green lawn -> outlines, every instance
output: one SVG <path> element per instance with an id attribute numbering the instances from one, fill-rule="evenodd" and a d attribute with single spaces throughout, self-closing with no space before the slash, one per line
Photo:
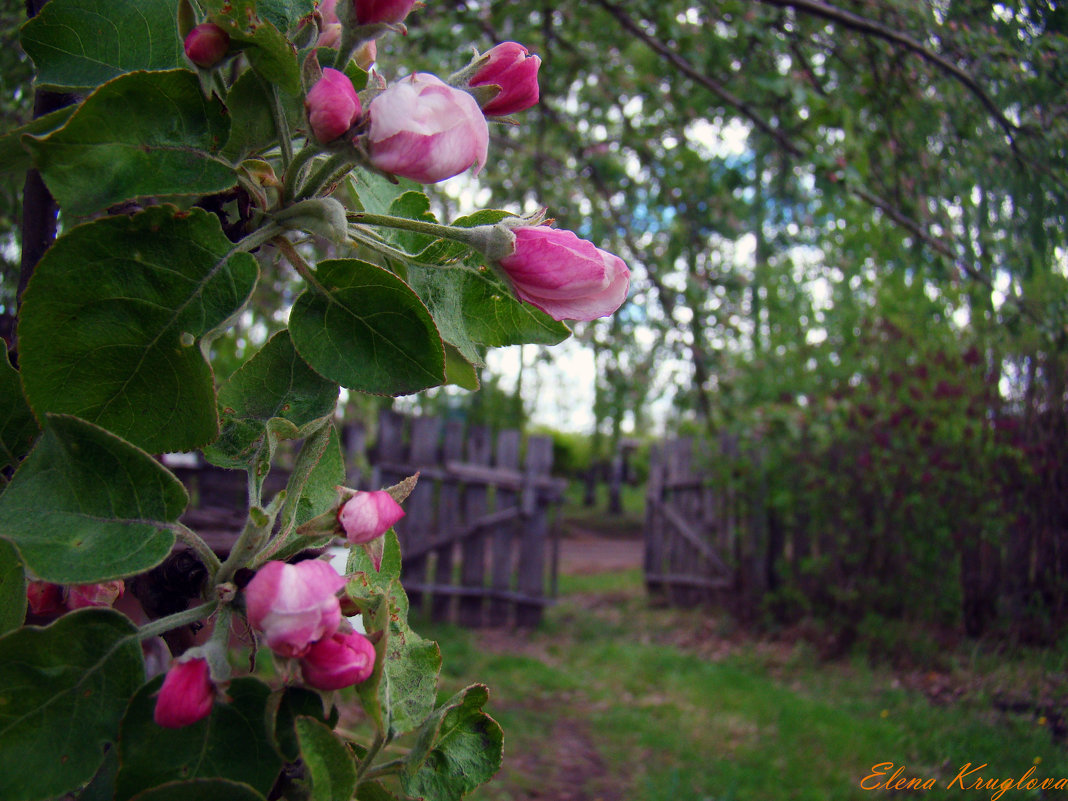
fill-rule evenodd
<path id="1" fill-rule="evenodd" d="M 998 699 L 1043 697 L 1063 691 L 1065 660 L 1057 655 L 1010 660 L 959 654 L 950 659 L 953 669 L 937 674 L 898 674 L 861 661 L 822 663 L 805 644 L 753 640 L 707 612 L 649 608 L 638 571 L 622 573 L 561 577 L 561 601 L 534 632 L 475 632 L 417 621 L 417 631 L 440 642 L 444 658 L 442 697 L 475 680 L 491 686 L 489 712 L 500 721 L 506 732 L 505 766 L 496 780 L 469 797 L 476 799 L 607 799 L 683 801 L 687 799 L 866 799 L 889 794 L 862 790 L 859 783 L 881 762 L 905 767 L 902 777 L 936 780 L 939 795 L 965 763 L 990 765 L 969 780 L 1019 777 L 1037 762 L 1032 778 L 1068 778 L 1068 752 L 1052 735 L 1051 722 L 1029 707 L 1006 711 Z M 1003 798 L 1039 798 L 1040 793 L 1014 789 Z M 995 790 L 965 793 L 965 798 L 990 798 Z M 1046 797 L 1068 796 L 1068 791 L 1048 791 Z"/>

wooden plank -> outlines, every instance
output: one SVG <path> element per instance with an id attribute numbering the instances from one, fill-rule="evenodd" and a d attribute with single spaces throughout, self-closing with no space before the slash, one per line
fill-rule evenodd
<path id="1" fill-rule="evenodd" d="M 715 590 L 730 589 L 733 585 L 733 581 L 728 578 L 715 579 L 687 574 L 655 574 L 649 578 L 660 584 L 677 585 Z"/>
<path id="2" fill-rule="evenodd" d="M 663 444 L 653 444 L 650 454 L 650 467 L 646 493 L 646 504 L 644 540 L 645 545 L 643 561 L 647 592 L 653 598 L 658 598 L 664 594 L 665 586 L 651 578 L 662 571 L 664 552 L 664 521 L 658 510 L 663 501 L 664 463 Z"/>
<path id="3" fill-rule="evenodd" d="M 505 593 L 512 589 L 512 581 L 514 570 L 514 544 L 518 537 L 518 526 L 514 522 L 498 526 L 491 536 L 490 543 L 491 577 L 490 583 L 494 593 L 488 602 L 487 613 L 488 625 L 501 626 L 508 624 L 511 604 L 502 599 L 501 593 Z M 520 433 L 516 430 L 503 430 L 498 433 L 496 448 L 495 467 L 502 475 L 518 473 L 519 461 Z M 520 503 L 517 491 L 507 484 L 497 486 L 495 509 L 514 507 Z"/>
<path id="4" fill-rule="evenodd" d="M 469 523 L 462 523 L 461 528 L 441 532 L 435 537 L 426 542 L 422 550 L 412 552 L 411 555 L 426 554 L 449 543 L 458 544 L 469 538 L 485 534 L 520 517 L 520 511 L 518 507 L 511 507 L 489 513 Z"/>
<path id="5" fill-rule="evenodd" d="M 421 592 L 454 596 L 458 596 L 462 599 L 474 599 L 480 601 L 487 599 L 499 600 L 511 603 L 518 603 L 542 607 L 550 605 L 554 602 L 546 597 L 529 596 L 515 591 L 502 591 L 487 587 L 472 587 L 453 585 L 421 584 L 417 585 L 409 582 L 405 582 L 406 589 L 413 589 Z"/>
<path id="6" fill-rule="evenodd" d="M 545 561 L 549 527 L 549 503 L 532 492 L 528 495 L 534 503 L 534 509 L 526 518 L 519 542 L 517 587 L 521 595 L 533 597 L 543 597 L 545 592 Z M 527 443 L 526 472 L 531 478 L 531 487 L 537 477 L 548 475 L 552 465 L 552 439 L 547 437 L 531 437 Z M 535 626 L 540 623 L 543 612 L 543 604 L 521 603 L 516 606 L 516 623 L 520 626 Z"/>
<path id="7" fill-rule="evenodd" d="M 464 587 L 482 589 L 485 572 L 485 535 L 480 532 L 465 539 L 461 546 L 461 582 Z M 480 465 L 489 465 L 492 451 L 492 441 L 488 429 L 477 425 L 468 431 L 466 460 L 470 463 Z M 475 520 L 484 516 L 487 506 L 487 492 L 485 484 L 467 484 L 463 491 L 462 507 L 465 520 Z M 459 598 L 459 618 L 461 625 L 472 627 L 482 626 L 483 598 L 479 595 L 466 595 Z"/>
<path id="8" fill-rule="evenodd" d="M 518 492 L 529 486 L 523 473 L 517 470 L 501 470 L 494 466 L 486 466 L 460 461 L 449 461 L 442 467 L 421 466 L 428 478 L 434 480 L 455 480 L 470 484 L 479 483 L 499 487 Z M 535 479 L 534 486 L 552 500 L 560 500 L 567 487 L 567 481 L 549 476 L 540 476 Z M 397 474 L 414 472 L 413 465 L 397 463 L 380 463 L 381 469 Z"/>
<path id="9" fill-rule="evenodd" d="M 368 465 L 367 452 L 367 432 L 363 423 L 355 422 L 346 425 L 343 430 L 344 446 L 343 460 L 345 465 L 346 485 L 353 488 L 360 488 L 365 482 Z"/>
<path id="10" fill-rule="evenodd" d="M 455 584 L 453 574 L 455 544 L 452 534 L 462 527 L 461 504 L 461 490 L 459 484 L 453 481 L 443 481 L 439 489 L 438 504 L 438 535 L 432 539 L 443 543 L 435 548 L 436 555 L 434 575 L 434 585 L 439 586 L 450 586 Z M 444 461 L 457 460 L 463 457 L 464 425 L 460 420 L 446 422 L 442 453 Z M 445 593 L 434 593 L 431 608 L 432 617 L 436 620 L 451 620 L 452 600 L 453 596 Z"/>
<path id="11" fill-rule="evenodd" d="M 660 513 L 671 525 L 676 533 L 682 537 L 690 546 L 719 570 L 725 574 L 729 574 L 730 570 L 719 556 L 674 508 L 666 504 L 662 504 L 659 508 Z"/>
<path id="12" fill-rule="evenodd" d="M 379 489 L 391 485 L 415 472 L 409 469 L 405 463 L 404 428 L 405 418 L 391 410 L 384 410 L 379 414 L 374 459 L 375 464 L 372 474 L 372 489 Z M 397 465 L 397 469 L 391 469 L 390 464 Z"/>
<path id="13" fill-rule="evenodd" d="M 421 473 L 419 482 L 405 503 L 406 517 L 402 520 L 404 535 L 401 552 L 404 557 L 404 580 L 416 584 L 426 583 L 428 569 L 426 544 L 433 538 L 436 525 L 435 504 L 435 482 L 426 480 Z M 411 419 L 411 440 L 409 461 L 418 468 L 435 465 L 438 461 L 439 441 L 441 422 L 437 417 L 416 417 Z M 418 592 L 408 592 L 411 609 L 422 609 L 425 597 Z M 413 555 L 405 555 L 405 549 L 409 549 Z"/>

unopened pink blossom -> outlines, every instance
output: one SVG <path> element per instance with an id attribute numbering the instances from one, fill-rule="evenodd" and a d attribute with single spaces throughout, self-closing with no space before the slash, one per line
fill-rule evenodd
<path id="1" fill-rule="evenodd" d="M 341 71 L 331 68 L 325 68 L 321 77 L 309 91 L 305 100 L 305 107 L 313 134 L 320 143 L 327 143 L 336 139 L 346 132 L 354 124 L 361 112 L 361 103 L 350 79 Z"/>
<path id="2" fill-rule="evenodd" d="M 180 728 L 193 724 L 209 715 L 216 696 L 216 690 L 210 676 L 209 664 L 202 658 L 193 658 L 183 661 L 174 663 L 164 678 L 163 684 L 158 694 L 153 718 L 157 725 L 167 728 Z"/>
<path id="3" fill-rule="evenodd" d="M 336 595 L 346 582 L 328 563 L 316 560 L 307 560 L 294 564 L 272 561 L 265 564 L 256 574 L 244 590 L 247 617 L 251 626 L 264 634 L 268 647 L 280 655 L 292 657 L 304 654 L 312 643 L 336 631 L 341 619 L 340 603 Z"/>
<path id="4" fill-rule="evenodd" d="M 354 4 L 356 23 L 363 25 L 378 23 L 396 24 L 403 21 L 411 11 L 415 4 L 415 0 L 351 0 Z"/>
<path id="5" fill-rule="evenodd" d="M 473 166 L 479 171 L 487 159 L 489 133 L 487 124 L 480 108 L 471 95 L 448 85 L 435 76 L 425 73 L 416 73 L 393 84 L 371 101 L 368 108 L 370 123 L 367 145 L 372 165 L 382 171 L 409 178 L 420 183 L 434 183 L 454 176 Z"/>
<path id="6" fill-rule="evenodd" d="M 207 69 L 213 67 L 225 57 L 229 48 L 230 38 L 226 31 L 214 23 L 203 23 L 193 28 L 186 37 L 184 41 L 184 50 L 186 55 L 195 65 Z"/>
<path id="7" fill-rule="evenodd" d="M 517 296 L 522 300 L 541 309 L 557 320 L 589 320 L 613 314 L 625 301 L 629 287 L 629 271 L 622 259 L 599 248 L 570 231 L 540 226 L 515 227 L 515 251 L 498 262 L 510 279 Z"/>
<path id="8" fill-rule="evenodd" d="M 375 648 L 368 638 L 359 633 L 347 633 L 336 632 L 330 636 L 314 643 L 300 661 L 302 677 L 307 684 L 317 689 L 326 691 L 339 689 L 363 682 L 373 673 L 375 661 Z"/>
<path id="9" fill-rule="evenodd" d="M 43 581 L 30 581 L 27 586 L 26 593 L 29 610 L 32 614 L 40 616 L 55 615 L 66 610 L 63 597 L 64 589 L 61 585 Z"/>
<path id="10" fill-rule="evenodd" d="M 102 607 L 110 607 L 123 595 L 125 588 L 124 582 L 120 579 L 111 581 L 89 584 L 67 586 L 64 592 L 66 606 L 72 610 L 91 606 Z"/>
<path id="11" fill-rule="evenodd" d="M 366 543 L 380 536 L 402 518 L 406 513 L 387 491 L 361 492 L 355 493 L 339 510 L 339 522 L 344 530 L 348 541 L 354 544 Z"/>
<path id="12" fill-rule="evenodd" d="M 469 81 L 469 86 L 496 85 L 501 88 L 501 92 L 482 106 L 485 115 L 504 116 L 525 110 L 536 104 L 539 99 L 538 71 L 541 63 L 540 57 L 530 54 L 526 48 L 515 42 L 504 42 L 487 51 L 488 60 Z"/>

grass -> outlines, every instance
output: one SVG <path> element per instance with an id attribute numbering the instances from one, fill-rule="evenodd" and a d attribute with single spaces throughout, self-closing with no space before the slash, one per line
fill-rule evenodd
<path id="1" fill-rule="evenodd" d="M 860 783 L 879 762 L 905 768 L 904 777 L 932 778 L 943 791 L 963 765 L 988 763 L 983 779 L 1018 777 L 1037 762 L 1035 778 L 1068 778 L 1068 755 L 1033 706 L 1007 712 L 994 701 L 1006 693 L 1025 694 L 1064 675 L 1064 658 L 995 659 L 975 654 L 955 654 L 953 670 L 943 674 L 898 674 L 860 661 L 824 663 L 803 643 L 746 640 L 731 624 L 697 610 L 651 609 L 643 595 L 640 571 L 561 577 L 561 599 L 538 630 L 530 632 L 474 631 L 416 621 L 417 631 L 440 642 L 444 658 L 442 698 L 474 680 L 491 686 L 490 711 L 507 733 L 505 765 L 495 781 L 472 793 L 471 799 L 624 799 L 631 801 L 738 799 L 871 799 Z M 931 694 L 930 685 L 937 680 L 951 691 Z M 1008 798 L 1042 796 L 1013 789 Z M 993 790 L 968 797 L 990 798 Z"/>

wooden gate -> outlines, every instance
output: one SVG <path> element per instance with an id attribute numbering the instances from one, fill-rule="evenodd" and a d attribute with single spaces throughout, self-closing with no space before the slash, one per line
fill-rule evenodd
<path id="1" fill-rule="evenodd" d="M 388 486 L 417 472 L 421 475 L 415 489 L 404 505 L 407 515 L 395 526 L 402 546 L 404 584 L 413 608 L 428 606 L 433 618 L 454 620 L 465 626 L 502 625 L 535 626 L 541 619 L 543 608 L 549 601 L 547 586 L 555 583 L 557 550 L 551 542 L 550 514 L 560 502 L 566 482 L 551 477 L 552 443 L 548 437 L 529 437 L 523 464 L 520 460 L 520 432 L 506 429 L 494 438 L 488 428 L 427 417 L 408 418 L 388 411 L 380 415 L 377 442 L 372 459 L 374 487 Z"/>
<path id="2" fill-rule="evenodd" d="M 738 526 L 733 514 L 735 503 L 729 488 L 715 488 L 704 473 L 695 469 L 693 440 L 688 439 L 666 441 L 652 449 L 647 493 L 644 567 L 647 589 L 652 598 L 684 607 L 718 599 L 723 591 L 734 586 L 733 572 L 721 554 L 731 554 Z"/>

